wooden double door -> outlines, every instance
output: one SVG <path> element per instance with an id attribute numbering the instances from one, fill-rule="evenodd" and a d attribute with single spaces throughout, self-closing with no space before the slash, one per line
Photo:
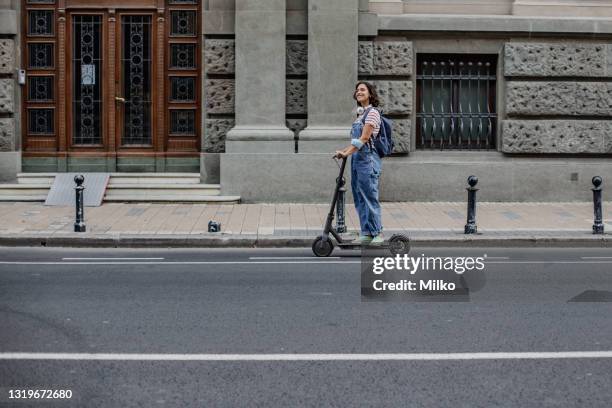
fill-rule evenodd
<path id="1" fill-rule="evenodd" d="M 129 3 L 147 6 L 146 1 L 125 0 L 115 8 L 94 8 L 95 2 L 75 2 L 62 11 L 44 4 L 28 6 L 26 10 L 26 35 L 29 51 L 25 57 L 28 69 L 27 94 L 25 113 L 28 118 L 24 127 L 26 152 L 41 155 L 53 152 L 61 156 L 103 156 L 140 156 L 178 155 L 199 152 L 200 81 L 199 52 L 199 2 L 177 1 L 155 2 L 154 7 L 132 8 Z M 49 37 L 32 35 L 38 23 L 37 18 L 50 20 Z M 44 85 L 50 89 L 49 95 L 44 95 Z M 41 98 L 36 99 L 37 88 Z M 45 50 L 53 55 L 44 55 Z"/>
<path id="2" fill-rule="evenodd" d="M 72 142 L 72 146 L 90 147 L 101 146 L 105 144 L 119 148 L 155 148 L 158 141 L 154 138 L 157 126 L 163 126 L 154 114 L 159 94 L 164 91 L 155 85 L 159 67 L 153 64 L 156 47 L 153 39 L 157 23 L 152 14 L 134 11 L 117 13 L 112 25 L 104 22 L 108 20 L 104 14 L 83 14 L 71 13 L 72 28 L 69 42 L 73 45 L 69 51 L 68 96 L 70 119 L 69 138 Z M 113 30 L 113 46 L 105 47 L 103 39 L 109 30 Z M 108 138 L 104 141 L 106 132 Z"/>

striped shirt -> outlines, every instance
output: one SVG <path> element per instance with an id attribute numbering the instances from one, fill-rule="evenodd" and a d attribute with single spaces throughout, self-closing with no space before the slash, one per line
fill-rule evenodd
<path id="1" fill-rule="evenodd" d="M 381 124 L 381 117 L 379 111 L 371 106 L 364 108 L 364 113 L 360 114 L 356 119 L 355 123 L 361 122 L 364 114 L 367 109 L 371 108 L 365 120 L 365 124 L 370 124 L 373 128 L 372 136 L 370 138 L 367 144 L 370 148 L 373 148 L 373 139 L 379 135 Z"/>

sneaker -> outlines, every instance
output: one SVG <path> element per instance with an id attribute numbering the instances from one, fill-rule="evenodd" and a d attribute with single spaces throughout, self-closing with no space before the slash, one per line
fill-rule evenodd
<path id="1" fill-rule="evenodd" d="M 369 243 L 369 245 L 374 246 L 380 246 L 384 244 L 384 239 L 379 235 L 375 236 L 377 237 L 373 237 Z"/>
<path id="2" fill-rule="evenodd" d="M 359 238 L 352 242 L 355 244 L 358 245 L 369 245 L 370 243 L 373 239 L 373 237 L 369 235 L 360 235 Z"/>

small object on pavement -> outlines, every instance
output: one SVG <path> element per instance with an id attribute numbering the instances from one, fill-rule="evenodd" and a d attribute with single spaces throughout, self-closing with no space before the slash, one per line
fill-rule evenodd
<path id="1" fill-rule="evenodd" d="M 221 230 L 221 224 L 215 221 L 211 220 L 208 224 L 208 232 L 212 232 L 210 233 L 216 232 L 220 232 Z"/>

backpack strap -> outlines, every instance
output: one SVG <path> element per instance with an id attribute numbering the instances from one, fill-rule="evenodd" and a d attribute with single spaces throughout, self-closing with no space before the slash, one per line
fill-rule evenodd
<path id="1" fill-rule="evenodd" d="M 365 121 L 367 117 L 367 116 L 372 109 L 374 109 L 375 108 L 371 107 L 367 109 L 366 109 L 362 117 L 361 122 L 364 126 L 365 125 Z"/>

